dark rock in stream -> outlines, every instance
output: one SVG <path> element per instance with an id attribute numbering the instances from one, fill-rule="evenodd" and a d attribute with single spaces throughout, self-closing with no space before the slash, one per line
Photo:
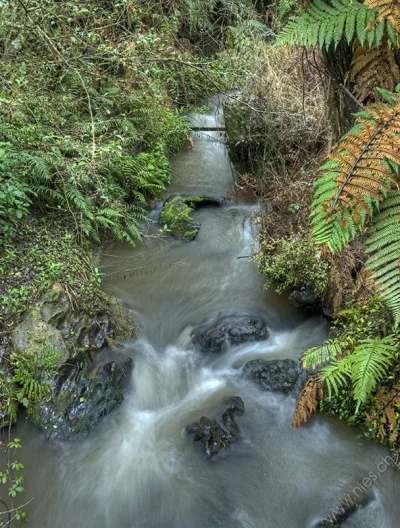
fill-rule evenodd
<path id="1" fill-rule="evenodd" d="M 201 443 L 205 451 L 208 459 L 224 450 L 228 449 L 230 445 L 237 442 L 241 436 L 239 427 L 235 421 L 234 416 L 244 414 L 244 404 L 242 399 L 237 396 L 233 396 L 230 400 L 224 413 L 222 414 L 221 421 L 214 419 L 212 420 L 206 417 L 202 417 L 199 421 L 187 427 L 187 432 L 194 435 L 194 440 Z"/>
<path id="2" fill-rule="evenodd" d="M 298 382 L 305 379 L 305 374 L 297 362 L 291 359 L 275 360 L 268 360 L 256 359 L 246 363 L 243 368 L 244 375 L 253 381 L 264 391 L 269 391 L 287 393 L 291 392 L 298 386 Z"/>
<path id="3" fill-rule="evenodd" d="M 30 406 L 29 415 L 33 422 L 45 432 L 47 436 L 59 439 L 66 439 L 87 431 L 92 427 L 104 416 L 113 410 L 123 399 L 123 391 L 131 370 L 132 364 L 131 359 L 127 359 L 119 364 L 112 362 L 102 366 L 92 375 L 92 363 L 86 354 L 82 353 L 61 367 L 59 373 L 52 382 L 53 386 L 51 399 Z"/>
<path id="4" fill-rule="evenodd" d="M 321 299 L 321 295 L 315 293 L 313 288 L 311 285 L 302 288 L 294 290 L 289 297 L 289 301 L 294 307 L 307 313 L 313 313 L 318 312 L 321 308 L 322 303 Z"/>
<path id="5" fill-rule="evenodd" d="M 221 352 L 226 341 L 233 345 L 238 345 L 245 342 L 260 341 L 267 339 L 269 335 L 266 323 L 263 319 L 253 316 L 239 315 L 237 316 L 226 316 L 200 326 L 193 331 L 191 335 L 192 341 L 199 348 L 201 352 L 216 353 Z"/>

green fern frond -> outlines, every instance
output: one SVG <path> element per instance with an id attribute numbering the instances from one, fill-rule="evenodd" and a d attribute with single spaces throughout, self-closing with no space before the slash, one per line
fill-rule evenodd
<path id="1" fill-rule="evenodd" d="M 12 153 L 13 159 L 17 160 L 21 163 L 26 166 L 27 170 L 29 171 L 27 175 L 27 180 L 31 182 L 48 182 L 52 180 L 52 174 L 49 166 L 49 162 L 50 158 L 41 153 L 39 154 L 32 154 L 26 151 Z"/>
<path id="2" fill-rule="evenodd" d="M 40 351 L 32 350 L 28 350 L 24 355 L 20 355 L 15 359 L 14 366 L 14 376 L 16 381 L 21 387 L 22 395 L 32 401 L 39 401 L 50 394 L 51 390 L 50 381 L 57 373 L 57 364 L 61 356 L 60 352 L 48 346 L 44 346 Z"/>
<path id="3" fill-rule="evenodd" d="M 363 339 L 360 343 L 349 356 L 344 359 L 351 367 L 354 398 L 357 402 L 356 413 L 361 404 L 365 402 L 368 396 L 376 387 L 378 383 L 384 379 L 387 374 L 389 368 L 398 352 L 397 341 L 395 337 L 391 335 L 380 339 Z"/>
<path id="4" fill-rule="evenodd" d="M 386 94 L 387 103 L 379 102 L 370 105 L 356 116 L 356 125 L 337 143 L 325 164 L 321 167 L 322 175 L 315 183 L 314 199 L 311 213 L 314 237 L 318 244 L 326 244 L 332 253 L 339 251 L 364 227 L 367 218 L 372 217 L 393 187 L 398 186 L 398 167 L 400 163 L 400 96 L 394 92 L 390 97 Z"/>
<path id="5" fill-rule="evenodd" d="M 400 323 L 400 191 L 394 191 L 388 195 L 385 201 L 381 205 L 379 214 L 375 217 L 366 242 L 367 248 L 367 252 L 371 255 L 366 264 L 366 268 L 374 272 L 372 276 L 375 281 L 381 296 L 393 314 L 396 326 Z"/>
<path id="6" fill-rule="evenodd" d="M 62 186 L 62 190 L 68 202 L 72 203 L 77 210 L 86 212 L 89 208 L 89 199 L 84 196 L 75 184 L 66 184 Z"/>
<path id="7" fill-rule="evenodd" d="M 341 346 L 338 342 L 330 340 L 325 342 L 324 344 L 319 347 L 315 347 L 310 349 L 305 352 L 302 359 L 303 367 L 308 370 L 309 369 L 314 369 L 319 366 L 337 357 L 342 354 L 342 350 Z"/>
<path id="8" fill-rule="evenodd" d="M 358 38 L 362 45 L 367 41 L 370 46 L 375 42 L 379 45 L 385 35 L 385 28 L 391 23 L 384 21 L 375 26 L 369 23 L 376 19 L 378 13 L 377 9 L 371 9 L 356 0 L 331 0 L 329 4 L 319 0 L 313 0 L 308 9 L 290 20 L 278 36 L 276 45 L 280 46 L 297 42 L 302 46 L 311 47 L 318 45 L 327 48 L 333 43 L 336 48 L 343 37 L 349 44 L 354 37 Z"/>
<path id="9" fill-rule="evenodd" d="M 347 385 L 351 378 L 351 367 L 346 360 L 346 358 L 338 361 L 334 359 L 327 365 L 322 368 L 319 375 L 319 380 L 324 383 L 325 383 L 328 390 L 328 395 L 331 399 L 333 391 L 337 396 L 340 389 Z"/>

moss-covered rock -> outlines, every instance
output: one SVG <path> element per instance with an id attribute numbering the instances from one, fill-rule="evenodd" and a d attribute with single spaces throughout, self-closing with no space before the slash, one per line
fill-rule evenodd
<path id="1" fill-rule="evenodd" d="M 29 314 L 27 318 L 13 331 L 11 339 L 13 347 L 14 354 L 23 354 L 35 352 L 40 354 L 43 349 L 47 347 L 57 351 L 60 357 L 60 365 L 69 359 L 69 352 L 65 343 L 61 332 L 55 327 L 44 321 L 38 309 L 34 308 Z"/>
<path id="2" fill-rule="evenodd" d="M 191 214 L 194 209 L 193 205 L 195 201 L 195 197 L 190 197 L 184 198 L 180 197 L 176 197 L 165 203 L 160 216 L 160 222 L 166 225 L 171 232 L 172 235 L 182 240 L 193 240 L 197 235 L 200 228 L 200 224 L 194 222 L 191 216 Z"/>
<path id="3" fill-rule="evenodd" d="M 123 390 L 131 369 L 131 359 L 122 358 L 118 363 L 114 361 L 100 367 L 92 377 L 92 363 L 87 353 L 80 353 L 77 357 L 70 361 L 61 368 L 53 383 L 52 397 L 47 400 L 30 405 L 28 409 L 28 415 L 36 425 L 44 431 L 47 436 L 59 439 L 65 439 L 73 437 L 80 433 L 87 431 L 97 423 L 101 417 L 112 411 L 123 399 Z"/>
<path id="4" fill-rule="evenodd" d="M 112 315 L 116 308 L 110 305 L 102 307 L 98 313 L 90 313 L 74 310 L 69 297 L 62 285 L 56 284 L 34 306 L 27 316 L 12 334 L 13 355 L 36 352 L 40 353 L 49 348 L 55 350 L 61 357 L 57 364 L 57 373 L 48 381 L 51 388 L 51 395 L 38 402 L 30 402 L 27 413 L 34 423 L 50 436 L 61 438 L 67 438 L 88 430 L 103 416 L 109 413 L 123 398 L 123 382 L 128 380 L 131 361 L 121 356 L 116 360 L 103 363 L 96 370 L 94 360 L 102 349 L 114 340 L 116 327 L 119 335 L 129 336 L 121 330 L 121 321 L 116 321 L 117 317 L 123 319 L 120 308 L 117 316 Z"/>

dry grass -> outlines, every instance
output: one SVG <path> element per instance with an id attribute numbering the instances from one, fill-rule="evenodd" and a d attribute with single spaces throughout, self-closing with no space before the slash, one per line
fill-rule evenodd
<path id="1" fill-rule="evenodd" d="M 331 134 L 328 118 L 328 102 L 326 81 L 319 76 L 317 69 L 309 67 L 311 62 L 318 63 L 318 59 L 295 47 L 284 47 L 274 48 L 270 46 L 260 45 L 252 55 L 253 59 L 249 66 L 249 74 L 245 92 L 255 101 L 263 114 L 266 129 L 255 133 L 263 133 L 265 148 L 264 161 L 281 167 L 289 164 L 293 167 L 300 167 L 322 149 L 325 149 Z"/>

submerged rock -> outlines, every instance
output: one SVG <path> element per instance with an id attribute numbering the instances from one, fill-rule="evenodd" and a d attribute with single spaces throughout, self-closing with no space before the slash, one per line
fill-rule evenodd
<path id="1" fill-rule="evenodd" d="M 267 340 L 269 334 L 265 320 L 255 316 L 237 315 L 239 316 L 227 316 L 220 318 L 216 321 L 207 323 L 199 327 L 192 332 L 191 336 L 193 344 L 199 347 L 202 352 L 217 353 L 221 351 L 225 343 L 228 342 L 233 345 L 237 345 L 246 342 Z"/>
<path id="2" fill-rule="evenodd" d="M 364 493 L 359 497 L 358 495 L 353 497 L 354 493 L 348 495 L 339 505 L 329 513 L 329 515 L 318 523 L 317 528 L 341 528 L 346 521 L 360 508 L 364 507 L 371 501 L 372 497 L 370 493 Z"/>
<path id="3" fill-rule="evenodd" d="M 244 405 L 243 401 L 240 397 L 236 396 L 231 398 L 221 418 L 221 422 L 215 419 L 212 420 L 206 417 L 202 417 L 199 421 L 187 427 L 187 432 L 194 435 L 194 441 L 201 443 L 208 459 L 224 450 L 228 449 L 230 445 L 237 442 L 241 436 L 239 427 L 234 419 L 234 415 L 240 415 L 244 413 Z"/>
<path id="4" fill-rule="evenodd" d="M 297 362 L 291 359 L 277 360 L 269 360 L 255 359 L 245 364 L 243 370 L 244 375 L 257 384 L 262 390 L 267 391 L 280 392 L 287 393 L 292 391 L 297 386 L 299 378 L 303 371 Z"/>

